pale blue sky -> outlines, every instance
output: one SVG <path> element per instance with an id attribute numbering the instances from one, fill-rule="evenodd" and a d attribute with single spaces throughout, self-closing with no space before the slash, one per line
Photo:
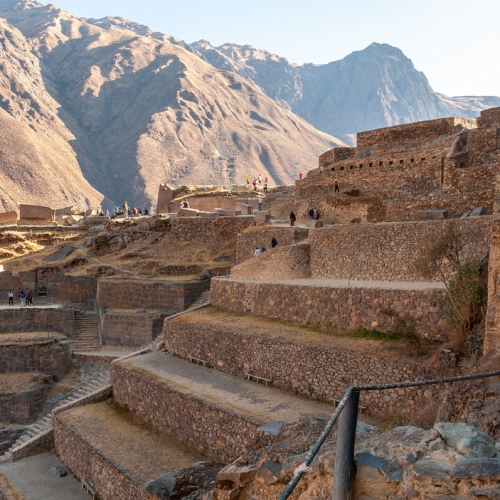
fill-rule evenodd
<path id="1" fill-rule="evenodd" d="M 400 48 L 427 77 L 434 90 L 453 96 L 462 95 L 500 95 L 500 0 L 245 0 L 175 0 L 54 0 L 56 5 L 78 16 L 99 18 L 108 15 L 120 16 L 149 26 L 153 29 L 178 37 L 189 43 L 203 38 L 216 46 L 228 42 L 252 45 L 287 58 L 291 62 L 302 64 L 310 62 L 320 64 L 340 59 L 353 51 L 362 49 L 374 42 L 387 43 Z"/>

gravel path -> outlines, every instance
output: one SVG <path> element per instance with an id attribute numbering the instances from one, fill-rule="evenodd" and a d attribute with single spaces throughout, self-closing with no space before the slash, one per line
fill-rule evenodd
<path id="1" fill-rule="evenodd" d="M 234 376 L 200 366 L 162 352 L 153 352 L 121 362 L 123 366 L 148 372 L 163 380 L 165 384 L 175 390 L 201 399 L 227 410 L 231 411 L 262 424 L 281 420 L 287 423 L 293 423 L 304 417 L 319 416 L 323 418 L 329 418 L 332 412 L 331 406 L 300 398 L 271 387 L 244 380 Z"/>
<path id="2" fill-rule="evenodd" d="M 352 280 L 309 278 L 282 280 L 253 280 L 233 279 L 229 278 L 230 281 L 253 283 L 266 283 L 317 287 L 340 288 L 358 288 L 381 289 L 410 290 L 428 290 L 430 289 L 445 290 L 444 284 L 440 282 L 406 282 L 384 281 Z M 215 278 L 218 279 L 229 279 L 227 278 Z"/>

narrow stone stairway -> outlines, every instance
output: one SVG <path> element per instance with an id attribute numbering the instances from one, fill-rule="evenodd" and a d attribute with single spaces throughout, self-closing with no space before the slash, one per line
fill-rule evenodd
<path id="1" fill-rule="evenodd" d="M 98 318 L 96 313 L 74 311 L 74 315 L 76 328 L 76 340 L 75 351 L 94 351 L 101 348 L 101 342 L 98 323 Z"/>
<path id="2" fill-rule="evenodd" d="M 3 455 L 0 455 L 0 462 L 12 459 L 12 452 L 26 443 L 35 439 L 47 431 L 52 429 L 51 411 L 66 404 L 74 402 L 106 387 L 111 385 L 109 368 L 77 387 L 66 395 L 56 403 L 49 413 L 40 416 L 36 422 L 29 426 L 26 430 L 9 449 Z"/>

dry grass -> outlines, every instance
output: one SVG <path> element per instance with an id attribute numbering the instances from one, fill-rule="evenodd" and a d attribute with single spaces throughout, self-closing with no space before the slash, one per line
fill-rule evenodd
<path id="1" fill-rule="evenodd" d="M 59 414 L 59 418 L 69 425 L 85 438 L 91 445 L 125 469 L 136 483 L 142 484 L 155 478 L 170 469 L 187 467 L 205 458 L 189 451 L 183 446 L 164 435 L 159 435 L 140 425 L 133 424 L 129 414 L 125 409 L 116 407 L 107 402 L 103 402 L 72 409 Z"/>
<path id="2" fill-rule="evenodd" d="M 375 356 L 386 359 L 396 359 L 424 365 L 433 363 L 434 357 L 438 350 L 437 344 L 429 349 L 426 355 L 416 358 L 413 353 L 403 341 L 392 341 L 388 342 L 382 339 L 369 339 L 358 337 L 352 332 L 338 330 L 334 333 L 318 332 L 318 328 L 303 326 L 292 325 L 283 321 L 241 313 L 229 312 L 210 306 L 176 317 L 174 321 L 196 324 L 201 324 L 224 330 L 230 330 L 238 333 L 273 338 L 295 343 L 299 343 L 314 347 L 320 347 L 359 353 L 363 354 L 370 353 Z"/>
<path id="3" fill-rule="evenodd" d="M 42 343 L 48 340 L 67 340 L 67 336 L 63 334 L 56 332 L 29 332 L 25 333 L 21 332 L 12 333 L 0 334 L 0 345 L 24 344 L 35 344 L 38 342 Z"/>
<path id="4" fill-rule="evenodd" d="M 31 373 L 14 373 L 0 374 L 0 388 L 4 391 L 20 391 L 32 389 L 40 385 L 42 382 L 43 375 L 40 373 L 29 372 Z"/>

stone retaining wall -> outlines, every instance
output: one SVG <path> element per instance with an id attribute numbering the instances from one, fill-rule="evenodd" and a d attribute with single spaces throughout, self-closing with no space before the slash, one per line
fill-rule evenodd
<path id="1" fill-rule="evenodd" d="M 252 279 L 256 280 L 305 278 L 311 276 L 309 263 L 310 259 L 309 250 L 310 245 L 306 243 L 302 243 L 289 246 L 278 246 L 250 259 L 243 262 L 233 267 L 231 271 L 231 277 L 237 279 Z"/>
<path id="2" fill-rule="evenodd" d="M 44 341 L 31 342 L 29 345 L 13 343 L 10 345 L 0 345 L 0 373 L 14 373 L 38 372 L 49 375 L 54 375 L 60 378 L 69 371 L 71 363 L 71 354 L 73 343 L 72 341 L 63 341 L 48 340 Z"/>
<path id="3" fill-rule="evenodd" d="M 45 384 L 25 390 L 0 392 L 0 422 L 14 423 L 19 424 L 30 424 L 41 409 L 46 395 L 51 385 Z"/>
<path id="4" fill-rule="evenodd" d="M 145 423 L 155 431 L 171 435 L 178 441 L 208 456 L 215 461 L 222 462 L 232 461 L 239 457 L 245 445 L 255 449 L 263 444 L 264 434 L 257 429 L 263 422 L 255 422 L 202 400 L 176 391 L 167 385 L 147 374 L 135 373 L 119 362 L 113 362 L 111 370 L 114 400 L 121 405 L 126 405 L 139 421 Z M 265 441 L 270 440 L 267 435 Z"/>
<path id="5" fill-rule="evenodd" d="M 85 479 L 93 489 L 97 491 L 101 499 L 118 499 L 145 500 L 155 498 L 148 494 L 128 476 L 127 472 L 87 442 L 85 438 L 69 425 L 64 422 L 64 413 L 53 415 L 54 433 L 54 446 L 60 458 L 78 478 Z"/>
<path id="6" fill-rule="evenodd" d="M 70 338 L 74 338 L 76 334 L 73 310 L 53 309 L 39 309 L 35 307 L 20 308 L 0 310 L 0 333 L 27 332 L 50 331 L 63 333 Z"/>
<path id="7" fill-rule="evenodd" d="M 422 279 L 413 266 L 413 262 L 422 246 L 441 233 L 450 222 L 445 220 L 437 221 L 408 222 L 404 223 L 339 225 L 311 231 L 310 235 L 311 257 L 311 273 L 313 277 L 324 278 L 399 281 L 417 281 Z M 462 219 L 454 221 L 466 245 L 462 256 L 483 258 L 488 254 L 492 219 L 487 216 Z"/>
<path id="8" fill-rule="evenodd" d="M 149 309 L 156 309 L 168 311 L 172 314 L 183 311 L 195 302 L 204 291 L 210 288 L 210 280 L 181 282 L 114 279 L 102 279 L 98 281 L 97 300 L 99 307 L 117 309 L 134 309 L 138 308 Z"/>
<path id="9" fill-rule="evenodd" d="M 369 355 L 312 346 L 278 339 L 246 334 L 172 320 L 165 322 L 164 329 L 165 347 L 172 353 L 187 359 L 191 356 L 205 360 L 221 371 L 244 378 L 247 372 L 271 379 L 274 387 L 310 398 L 321 400 L 341 397 L 341 391 L 354 384 L 365 385 L 403 382 L 436 378 L 442 374 L 438 370 L 417 364 L 379 358 Z M 371 413 L 387 415 L 387 410 L 396 408 L 402 413 L 410 415 L 415 408 L 426 403 L 421 388 L 367 392 L 361 393 L 361 404 L 368 406 Z"/>
<path id="10" fill-rule="evenodd" d="M 324 286 L 307 286 L 284 284 L 242 282 L 221 278 L 212 280 L 210 299 L 213 305 L 227 310 L 279 319 L 295 324 L 323 324 L 351 330 L 366 328 L 384 331 L 392 331 L 392 320 L 379 312 L 386 307 L 402 314 L 407 314 L 416 319 L 417 333 L 421 336 L 433 338 L 444 338 L 449 330 L 447 319 L 445 313 L 445 291 L 441 289 L 407 290 L 356 288 L 335 288 Z"/>
<path id="11" fill-rule="evenodd" d="M 264 229 L 249 229 L 237 235 L 236 248 L 236 262 L 240 263 L 252 257 L 256 248 L 260 248 L 264 247 L 268 250 L 271 249 L 271 241 L 274 236 L 278 242 L 278 246 L 287 246 L 302 242 L 308 238 L 309 233 L 308 229 L 289 227 L 268 227 Z"/>
<path id="12" fill-rule="evenodd" d="M 167 314 L 158 313 L 154 314 L 139 313 L 135 311 L 125 312 L 102 312 L 100 315 L 100 329 L 102 344 L 104 346 L 135 347 L 146 346 L 161 333 L 163 325 L 163 321 Z"/>

